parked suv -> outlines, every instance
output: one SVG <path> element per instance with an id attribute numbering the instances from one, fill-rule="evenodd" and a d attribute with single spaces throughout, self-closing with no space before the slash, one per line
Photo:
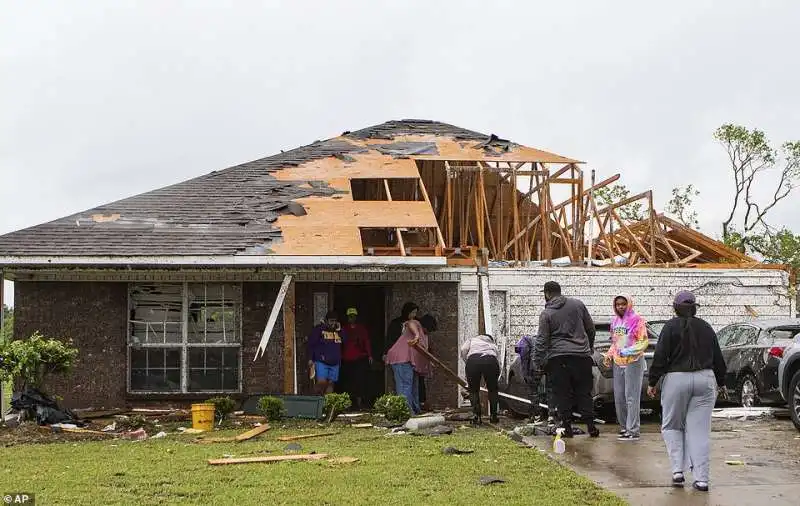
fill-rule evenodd
<path id="1" fill-rule="evenodd" d="M 611 342 L 610 319 L 596 319 L 594 323 L 596 330 L 593 375 L 593 387 L 592 394 L 596 412 L 613 411 L 614 402 L 613 383 L 613 370 L 603 364 L 602 354 L 609 349 Z M 524 381 L 524 377 L 520 358 L 516 357 L 509 368 L 508 381 L 501 384 L 501 391 L 520 397 L 527 398 L 528 388 Z M 645 358 L 648 371 L 651 365 L 658 337 L 648 324 L 649 345 L 645 353 Z M 504 400 L 507 407 L 513 412 L 523 416 L 528 414 L 528 405 L 520 402 Z M 642 404 L 648 404 L 656 402 L 649 398 L 646 394 L 648 379 L 647 371 L 645 371 L 642 386 Z M 543 393 L 545 380 L 543 376 L 541 388 Z"/>
<path id="2" fill-rule="evenodd" d="M 783 399 L 787 402 L 792 420 L 796 428 L 800 431 L 800 335 L 796 335 L 792 344 L 784 350 L 783 356 L 778 366 L 778 372 L 779 390 Z"/>

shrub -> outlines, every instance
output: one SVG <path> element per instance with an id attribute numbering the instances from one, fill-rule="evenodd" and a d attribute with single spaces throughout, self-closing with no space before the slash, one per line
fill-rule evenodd
<path id="1" fill-rule="evenodd" d="M 78 354 L 78 349 L 73 346 L 71 341 L 63 342 L 56 339 L 47 339 L 38 332 L 26 339 L 13 340 L 0 343 L 0 380 L 13 380 L 20 391 L 28 387 L 40 389 L 46 377 L 52 374 L 67 372 L 73 365 Z"/>
<path id="2" fill-rule="evenodd" d="M 215 397 L 207 400 L 207 402 L 215 405 L 215 417 L 218 421 L 220 423 L 228 417 L 235 409 L 235 401 L 228 396 L 224 397 Z"/>
<path id="3" fill-rule="evenodd" d="M 324 411 L 328 417 L 328 423 L 332 422 L 334 418 L 352 405 L 351 399 L 348 393 L 327 393 L 324 398 Z"/>
<path id="4" fill-rule="evenodd" d="M 386 394 L 379 398 L 375 403 L 374 408 L 376 412 L 385 416 L 390 422 L 403 423 L 411 417 L 411 411 L 408 405 L 406 398 L 400 395 Z"/>
<path id="5" fill-rule="evenodd" d="M 262 396 L 258 402 L 258 410 L 270 421 L 278 421 L 284 416 L 285 412 L 284 401 L 278 397 L 270 396 Z"/>

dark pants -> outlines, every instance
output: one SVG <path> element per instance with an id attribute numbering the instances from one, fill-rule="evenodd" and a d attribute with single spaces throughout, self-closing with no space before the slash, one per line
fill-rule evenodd
<path id="1" fill-rule="evenodd" d="M 548 408 L 544 408 L 539 404 L 547 404 L 550 409 L 554 412 L 556 411 L 552 405 L 552 398 L 549 378 L 539 373 L 535 373 L 531 376 L 525 379 L 529 392 L 529 399 L 531 402 L 529 414 L 532 417 L 537 415 L 542 417 L 547 418 L 548 414 Z"/>
<path id="2" fill-rule="evenodd" d="M 547 363 L 546 372 L 552 383 L 553 396 L 558 418 L 564 426 L 569 426 L 573 419 L 572 411 L 577 411 L 581 416 L 581 420 L 590 426 L 594 425 L 593 403 L 591 393 L 593 381 L 592 372 L 593 363 L 591 357 L 578 355 L 570 356 L 553 356 Z"/>
<path id="3" fill-rule="evenodd" d="M 351 400 L 355 409 L 361 409 L 361 403 L 366 399 L 368 377 L 370 368 L 368 359 L 364 358 L 353 361 L 343 361 L 341 365 L 341 372 L 340 385 L 341 391 L 350 394 Z"/>
<path id="4" fill-rule="evenodd" d="M 499 399 L 498 380 L 500 372 L 499 363 L 496 357 L 492 356 L 485 356 L 471 355 L 466 362 L 465 369 L 468 384 L 468 388 L 473 414 L 478 417 L 481 417 L 480 394 L 481 377 L 486 384 L 488 392 L 490 416 L 497 416 L 499 408 Z"/>

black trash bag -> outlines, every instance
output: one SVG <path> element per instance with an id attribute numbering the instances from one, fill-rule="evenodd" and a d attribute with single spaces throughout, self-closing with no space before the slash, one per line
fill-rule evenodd
<path id="1" fill-rule="evenodd" d="M 12 409 L 25 413 L 27 418 L 34 419 L 38 425 L 47 425 L 59 423 L 72 423 L 78 425 L 83 425 L 75 414 L 69 410 L 59 408 L 57 402 L 49 397 L 45 394 L 37 389 L 28 387 L 22 392 L 15 392 L 12 397 L 11 404 Z"/>

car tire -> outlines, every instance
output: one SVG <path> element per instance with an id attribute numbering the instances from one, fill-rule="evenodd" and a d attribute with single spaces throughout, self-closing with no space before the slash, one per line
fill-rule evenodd
<path id="1" fill-rule="evenodd" d="M 800 371 L 796 371 L 789 384 L 788 396 L 787 400 L 791 418 L 792 421 L 797 430 L 800 431 Z"/>
<path id="2" fill-rule="evenodd" d="M 740 406 L 747 407 L 751 407 L 756 405 L 760 402 L 757 381 L 754 375 L 746 373 L 741 376 L 737 384 L 736 390 L 737 394 L 737 402 Z"/>

